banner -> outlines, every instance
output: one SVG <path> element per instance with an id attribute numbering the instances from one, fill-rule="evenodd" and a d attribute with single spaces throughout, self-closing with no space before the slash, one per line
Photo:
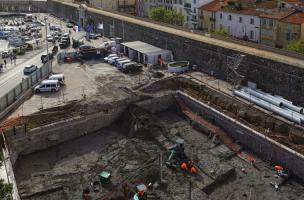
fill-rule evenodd
<path id="1" fill-rule="evenodd" d="M 98 29 L 103 30 L 103 24 L 99 24 L 98 27 Z"/>

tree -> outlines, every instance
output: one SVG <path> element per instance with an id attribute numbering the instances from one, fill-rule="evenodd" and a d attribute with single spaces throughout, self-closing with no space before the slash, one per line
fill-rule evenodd
<path id="1" fill-rule="evenodd" d="M 219 29 L 218 31 L 217 29 L 214 33 L 218 35 L 225 36 L 229 36 L 229 35 L 225 29 Z"/>
<path id="2" fill-rule="evenodd" d="M 184 15 L 183 15 L 175 10 L 167 10 L 163 7 L 158 7 L 151 9 L 151 11 L 150 18 L 156 21 L 158 21 L 170 24 L 181 26 L 183 26 L 185 20 Z"/>
<path id="3" fill-rule="evenodd" d="M 4 180 L 2 179 L 0 179 L 0 199 L 6 200 L 10 200 L 14 199 L 12 197 L 12 184 L 10 184 L 4 183 Z"/>
<path id="4" fill-rule="evenodd" d="M 292 51 L 299 53 L 304 54 L 304 41 L 300 40 L 296 41 L 291 42 L 289 45 L 287 45 L 286 49 Z"/>

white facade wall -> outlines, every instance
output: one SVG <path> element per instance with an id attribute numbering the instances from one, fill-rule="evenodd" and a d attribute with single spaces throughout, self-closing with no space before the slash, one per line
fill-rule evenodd
<path id="1" fill-rule="evenodd" d="M 185 17 L 185 22 L 184 26 L 188 28 L 195 29 L 198 27 L 199 15 L 199 7 L 208 3 L 209 3 L 214 0 L 144 0 L 144 16 L 148 17 L 149 15 L 149 10 L 154 7 L 160 6 L 164 6 L 168 9 L 175 9 L 178 13 L 182 13 Z M 186 4 L 191 6 L 185 6 Z"/>
<path id="2" fill-rule="evenodd" d="M 220 30 L 222 28 L 226 30 L 229 34 L 235 37 L 242 38 L 242 40 L 245 35 L 247 35 L 249 40 L 257 42 L 261 41 L 260 40 L 260 19 L 258 16 L 254 16 L 241 14 L 218 11 L 220 12 L 216 12 L 216 20 L 215 27 L 216 25 L 216 30 Z M 231 16 L 231 19 L 228 17 Z M 241 17 L 241 21 L 240 23 L 240 19 Z"/>

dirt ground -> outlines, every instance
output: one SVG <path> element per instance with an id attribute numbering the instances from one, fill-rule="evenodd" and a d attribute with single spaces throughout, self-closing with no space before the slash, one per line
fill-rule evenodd
<path id="1" fill-rule="evenodd" d="M 104 170 L 108 171 L 112 174 L 110 185 L 102 186 L 99 193 L 90 192 L 92 199 L 99 199 L 114 190 L 112 199 L 123 199 L 122 186 L 124 182 L 129 185 L 130 197 L 136 185 L 143 183 L 147 185 L 154 182 L 160 183 L 160 169 L 159 164 L 160 152 L 162 152 L 163 174 L 164 184 L 148 191 L 149 195 L 156 199 L 167 199 L 182 200 L 189 199 L 189 184 L 191 176 L 192 187 L 191 194 L 193 200 L 210 199 L 228 199 L 232 200 L 247 199 L 253 200 L 272 199 L 303 199 L 303 184 L 293 179 L 289 180 L 276 191 L 269 183 L 275 181 L 273 169 L 265 163 L 257 159 L 257 168 L 251 165 L 238 157 L 232 155 L 230 150 L 223 144 L 215 145 L 208 136 L 193 129 L 186 119 L 179 115 L 175 109 L 153 115 L 147 114 L 145 110 L 138 112 L 148 117 L 141 123 L 146 124 L 150 120 L 156 121 L 154 125 L 148 128 L 152 131 L 148 132 L 144 129 L 136 132 L 135 137 L 126 137 L 129 132 L 123 124 L 129 120 L 126 115 L 116 123 L 109 127 L 77 139 L 37 152 L 19 158 L 16 165 L 16 174 L 19 191 L 23 199 L 40 200 L 81 199 L 83 189 L 90 186 L 91 182 L 98 180 L 98 174 Z M 195 161 L 199 172 L 195 175 L 191 175 L 180 170 L 171 170 L 164 166 L 168 155 L 163 140 L 172 144 L 177 137 L 183 138 L 185 142 L 185 151 L 187 156 Z M 215 185 L 207 193 L 202 190 L 229 171 L 234 171 L 231 175 Z M 240 168 L 246 168 L 246 173 L 242 172 Z M 215 172 L 214 176 L 210 176 L 211 171 Z"/>

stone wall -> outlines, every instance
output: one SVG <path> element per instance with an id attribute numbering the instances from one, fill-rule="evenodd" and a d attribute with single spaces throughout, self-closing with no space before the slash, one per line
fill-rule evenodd
<path id="1" fill-rule="evenodd" d="M 288 148 L 265 136 L 222 113 L 214 109 L 203 103 L 196 100 L 184 93 L 178 92 L 177 97 L 182 99 L 184 103 L 198 114 L 198 115 L 203 116 L 211 120 L 218 126 L 222 128 L 228 134 L 233 138 L 249 149 L 261 158 L 268 162 L 272 164 L 277 164 L 282 165 L 285 169 L 289 169 L 291 173 L 304 181 L 304 156 Z"/>
<path id="2" fill-rule="evenodd" d="M 275 58 L 271 58 L 259 57 L 248 49 L 246 53 L 230 49 L 225 47 L 225 43 L 217 45 L 199 41 L 196 35 L 194 39 L 179 34 L 169 33 L 163 30 L 168 27 L 159 28 L 155 28 L 151 22 L 151 26 L 145 26 L 139 25 L 139 20 L 128 17 L 118 17 L 117 15 L 90 8 L 76 6 L 75 4 L 64 4 L 58 1 L 50 0 L 48 5 L 51 13 L 59 17 L 70 19 L 84 25 L 89 21 L 93 21 L 96 27 L 100 23 L 104 23 L 104 34 L 108 37 L 119 37 L 126 41 L 131 41 L 140 40 L 152 44 L 161 48 L 168 49 L 172 51 L 176 60 L 189 60 L 193 64 L 197 64 L 201 70 L 206 72 L 211 73 L 220 78 L 225 79 L 227 70 L 227 56 L 229 56 L 241 53 L 246 55 L 238 71 L 245 76 L 243 83 L 250 81 L 257 83 L 258 87 L 265 91 L 283 96 L 291 100 L 300 105 L 304 106 L 304 75 L 304 65 L 298 66 L 295 63 L 282 61 L 278 62 L 280 55 L 277 53 Z"/>
<path id="3" fill-rule="evenodd" d="M 57 122 L 48 125 L 35 128 L 27 132 L 25 126 L 15 127 L 4 132 L 8 144 L 8 148 L 10 152 L 11 157 L 11 161 L 14 165 L 19 155 L 23 155 L 27 154 L 53 146 L 58 144 L 81 136 L 87 134 L 97 131 L 104 127 L 108 126 L 118 119 L 121 114 L 126 107 L 126 105 L 121 105 L 120 107 L 116 108 L 108 113 L 101 112 L 89 116 L 72 118 Z"/>

